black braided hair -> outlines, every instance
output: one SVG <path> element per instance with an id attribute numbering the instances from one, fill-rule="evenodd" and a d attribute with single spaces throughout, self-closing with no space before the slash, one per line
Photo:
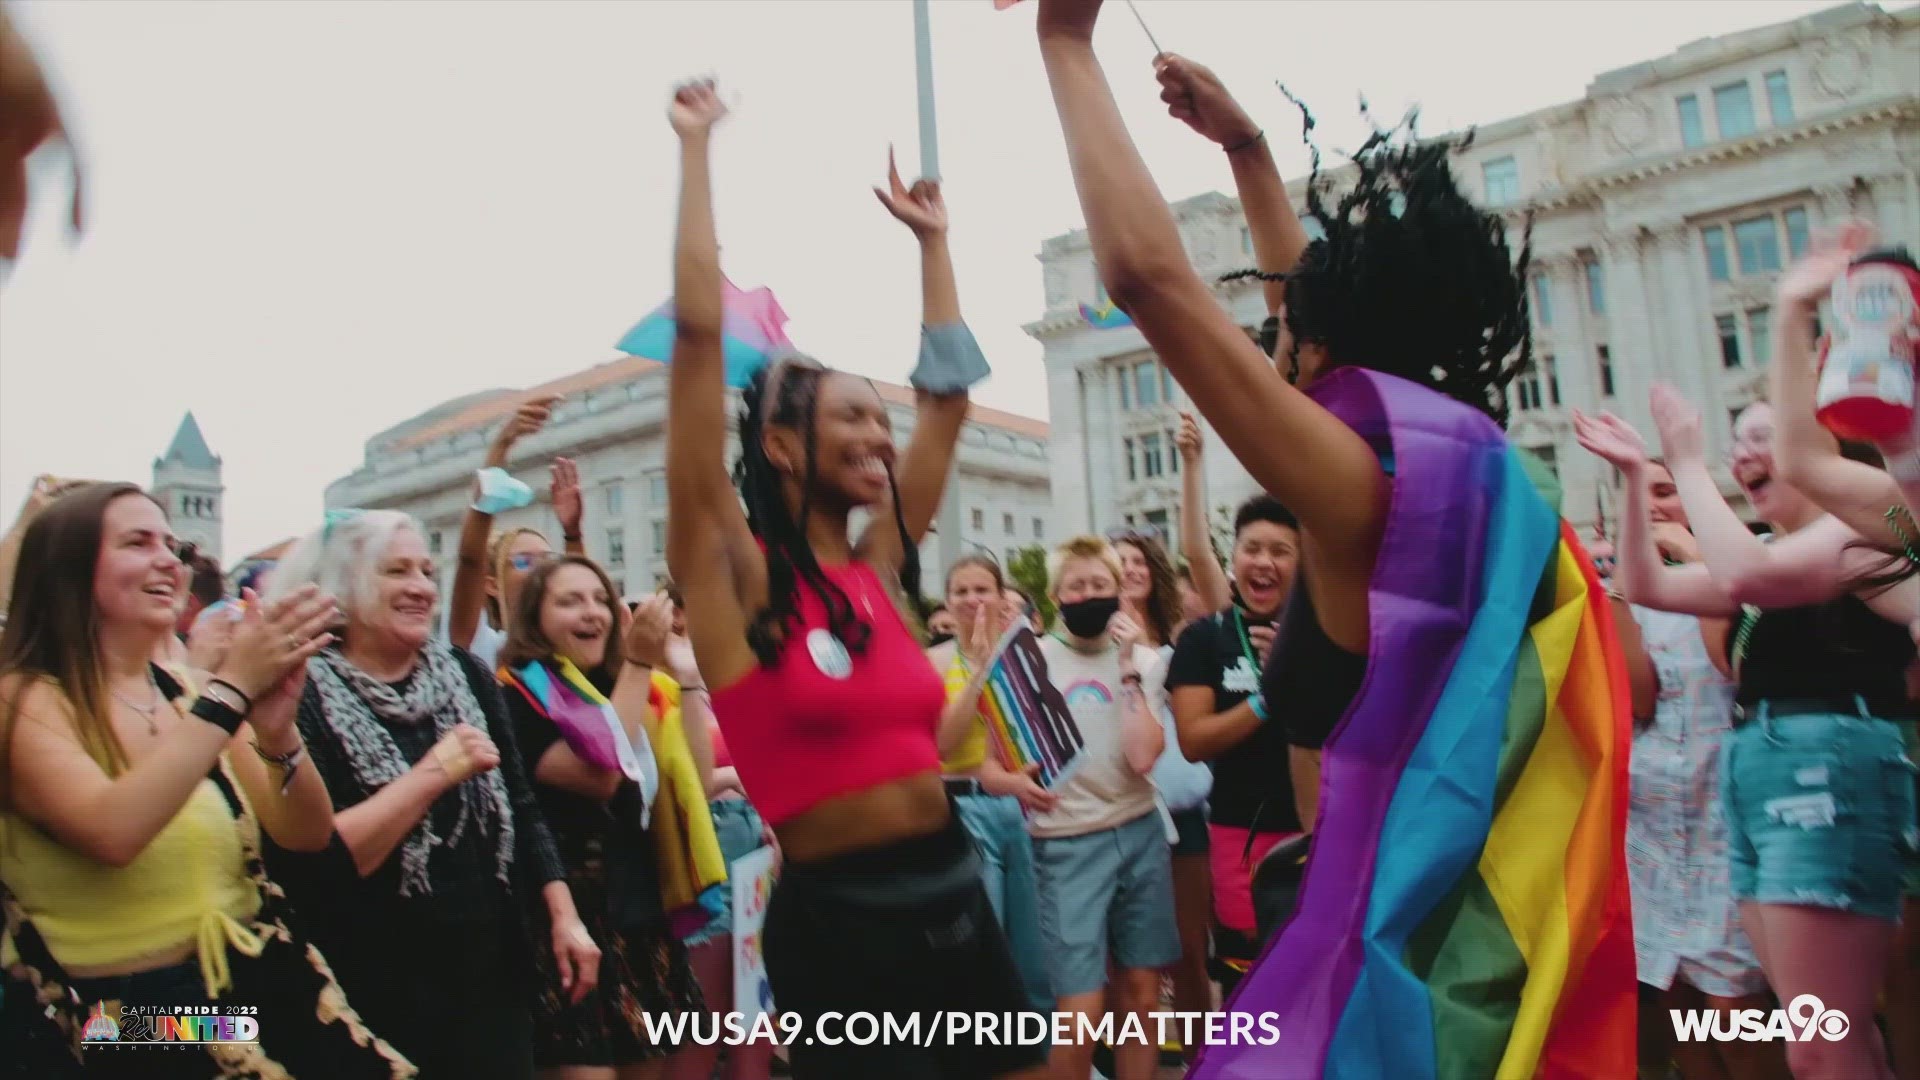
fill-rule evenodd
<path id="1" fill-rule="evenodd" d="M 749 645 L 762 665 L 776 665 L 785 641 L 787 625 L 797 614 L 798 590 L 802 582 L 818 596 L 827 609 L 829 631 L 856 655 L 865 651 L 872 629 L 858 618 L 846 592 L 824 574 L 809 544 L 806 533 L 817 475 L 815 418 L 819 388 L 828 371 L 814 362 L 790 360 L 760 370 L 745 389 L 738 426 L 741 451 L 732 476 L 743 500 L 750 529 L 764 544 L 768 578 L 768 605 L 752 616 L 746 633 Z M 768 424 L 799 428 L 803 437 L 805 468 L 798 519 L 790 512 L 782 491 L 779 472 L 767 455 L 762 438 Z M 899 582 L 924 623 L 919 590 L 921 571 L 917 547 L 909 542 L 892 467 L 887 474 L 904 550 Z M 767 402 L 769 377 L 778 368 L 775 401 Z"/>
<path id="2" fill-rule="evenodd" d="M 1282 85 L 1281 90 L 1302 112 L 1302 136 L 1313 156 L 1306 194 L 1307 212 L 1323 226 L 1326 235 L 1309 243 L 1295 267 L 1283 275 L 1245 269 L 1223 276 L 1222 282 L 1250 277 L 1284 282 L 1287 327 L 1293 339 L 1289 378 L 1297 378 L 1301 343 L 1321 344 L 1331 364 L 1352 364 L 1407 378 L 1478 409 L 1505 426 L 1508 384 L 1533 365 L 1527 282 L 1531 258 L 1532 214 L 1527 215 L 1519 258 L 1513 258 L 1501 216 L 1476 207 L 1455 183 L 1448 157 L 1471 146 L 1473 136 L 1422 142 L 1416 136 L 1417 112 L 1391 128 L 1379 127 L 1363 99 L 1359 108 L 1375 131 L 1351 157 L 1358 175 L 1329 209 L 1334 183 L 1322 175 L 1312 113 Z"/>

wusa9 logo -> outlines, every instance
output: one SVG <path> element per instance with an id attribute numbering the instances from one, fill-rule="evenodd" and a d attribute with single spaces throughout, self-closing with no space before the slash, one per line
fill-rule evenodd
<path id="1" fill-rule="evenodd" d="M 1851 1022 L 1843 1012 L 1827 1009 L 1818 996 L 1807 994 L 1794 998 L 1784 1010 L 1670 1010 L 1676 1039 L 1683 1042 L 1726 1041 L 1762 1042 L 1775 1040 L 1808 1042 L 1817 1039 L 1840 1041 L 1850 1033 Z"/>

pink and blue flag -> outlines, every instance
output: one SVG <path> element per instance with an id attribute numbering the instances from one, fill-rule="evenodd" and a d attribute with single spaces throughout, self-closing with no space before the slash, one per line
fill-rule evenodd
<path id="1" fill-rule="evenodd" d="M 726 384 L 741 389 L 779 352 L 793 348 L 783 328 L 789 318 L 766 286 L 744 291 L 723 277 L 723 343 Z M 615 347 L 630 355 L 666 363 L 670 362 L 676 331 L 673 303 L 670 298 L 631 328 Z"/>
<path id="2" fill-rule="evenodd" d="M 1084 302 L 1079 304 L 1079 311 L 1083 319 L 1094 329 L 1113 329 L 1127 327 L 1134 325 L 1129 317 L 1110 301 L 1097 308 Z"/>

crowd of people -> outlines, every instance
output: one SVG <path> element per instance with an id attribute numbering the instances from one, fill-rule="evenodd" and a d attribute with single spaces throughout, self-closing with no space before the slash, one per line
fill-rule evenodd
<path id="1" fill-rule="evenodd" d="M 1193 269 L 1091 49 L 1099 0 L 1041 0 L 1038 36 L 1102 283 L 1186 391 L 1179 549 L 1134 528 L 1066 540 L 1046 561 L 1050 621 L 989 555 L 963 555 L 926 583 L 919 560 L 985 360 L 963 318 L 940 184 L 888 176 L 879 201 L 917 240 L 923 289 L 914 432 L 898 449 L 885 404 L 866 380 L 793 353 L 773 358 L 740 394 L 738 461 L 727 461 L 725 317 L 708 148 L 727 112 L 712 80 L 682 84 L 667 110 L 680 153 L 666 474 L 668 590 L 629 601 L 584 550 L 578 473 L 554 460 L 549 495 L 562 535 L 498 527 L 478 477 L 446 599 L 418 522 L 393 509 L 333 510 L 275 563 L 234 582 L 172 536 L 164 508 L 136 484 L 79 482 L 38 490 L 11 537 L 0 654 L 0 1074 L 17 1076 L 637 1080 L 1155 1076 L 1168 1049 L 1154 1039 L 710 1045 L 661 1038 L 647 1017 L 734 1010 L 729 864 L 770 846 L 781 862 L 763 933 L 774 1004 L 784 1015 L 1060 1012 L 1092 1017 L 1278 1008 L 1280 1041 L 1249 1056 L 1183 1044 L 1191 1076 L 1527 1075 L 1625 1080 L 1914 1080 L 1920 1063 L 1920 825 L 1916 824 L 1919 443 L 1840 444 L 1816 417 L 1821 303 L 1837 278 L 1866 263 L 1900 268 L 1920 305 L 1920 266 L 1858 224 L 1838 228 L 1777 282 L 1769 399 L 1739 414 L 1728 468 L 1755 520 L 1743 520 L 1715 480 L 1697 408 L 1664 386 L 1650 398 L 1659 452 L 1619 416 L 1575 414 L 1576 439 L 1616 474 L 1624 509 L 1599 561 L 1558 517 L 1553 488 L 1503 437 L 1510 382 L 1530 364 L 1528 246 L 1462 193 L 1448 166 L 1454 144 L 1383 129 L 1336 182 L 1315 169 L 1306 204 L 1325 232 L 1309 239 L 1259 126 L 1204 66 L 1168 54 L 1153 63 L 1167 107 L 1230 162 L 1271 315 L 1258 335 L 1239 326 Z M 1048 780 L 1001 757 L 983 706 L 999 646 L 1025 622 L 1083 741 L 1070 769 Z M 1600 716 L 1580 753 L 1594 847 L 1496 852 L 1523 760 L 1565 712 Z M 1619 898 L 1620 963 L 1596 930 L 1571 968 L 1543 944 L 1570 921 L 1526 923 L 1501 955 L 1462 952 L 1514 879 L 1565 866 L 1564 910 Z M 1832 1038 L 1677 1041 L 1670 1010 L 1770 1011 L 1809 996 L 1852 1021 Z M 137 1048 L 93 1037 L 106 1008 L 250 1011 L 258 1039 Z M 5 27 L 4 150 L 22 156 L 61 125 L 18 40 Z M 1264 490 L 1236 509 L 1228 550 L 1216 552 L 1205 511 L 1202 417 Z M 530 398 L 499 429 L 483 468 L 502 469 L 558 402 Z M 1552 667 L 1542 627 L 1565 610 L 1594 632 L 1588 652 Z M 1433 737 L 1487 749 L 1480 776 L 1429 755 Z M 1384 783 L 1412 759 L 1437 778 L 1415 797 Z M 1570 987 L 1589 1014 L 1527 1018 Z M 1637 1015 L 1638 1045 L 1608 1043 L 1606 1018 Z"/>

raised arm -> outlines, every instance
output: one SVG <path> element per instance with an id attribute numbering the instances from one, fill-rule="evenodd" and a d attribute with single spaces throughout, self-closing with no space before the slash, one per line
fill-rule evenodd
<path id="1" fill-rule="evenodd" d="M 968 386 L 986 376 L 985 363 L 962 318 L 947 236 L 948 218 L 938 181 L 918 180 L 909 188 L 902 183 L 890 150 L 888 187 L 874 189 L 882 205 L 913 232 L 920 250 L 922 289 L 922 343 L 920 361 L 910 380 L 917 393 L 914 431 L 895 473 L 907 542 L 919 544 L 937 514 L 952 468 L 955 451 L 969 406 Z M 899 528 L 892 521 L 876 520 L 859 541 L 864 558 L 896 567 L 904 554 Z"/>
<path id="2" fill-rule="evenodd" d="M 1663 448 L 1706 566 L 1715 581 L 1735 602 L 1766 608 L 1802 606 L 1833 599 L 1878 570 L 1886 570 L 1889 556 L 1861 542 L 1858 534 L 1829 514 L 1773 543 L 1763 543 L 1730 508 L 1704 462 L 1699 412 L 1672 388 L 1661 383 L 1653 389 L 1649 405 L 1661 433 Z M 1900 595 L 1871 590 L 1864 598 L 1886 617 L 1898 619 L 1909 603 Z"/>
<path id="3" fill-rule="evenodd" d="M 1581 446 L 1610 464 L 1621 473 L 1624 498 L 1620 533 L 1616 541 L 1617 565 L 1614 578 L 1626 600 L 1659 610 L 1706 616 L 1728 616 L 1738 611 L 1738 605 L 1724 587 L 1718 584 L 1703 565 L 1665 566 L 1654 537 L 1646 473 L 1649 463 L 1642 438 L 1628 423 L 1609 412 L 1593 418 L 1575 410 L 1573 414 L 1574 433 Z"/>
<path id="4" fill-rule="evenodd" d="M 1192 585 L 1209 610 L 1223 610 L 1232 600 L 1230 583 L 1213 547 L 1208 522 L 1202 439 L 1197 422 L 1189 412 L 1181 411 L 1181 428 L 1176 438 L 1177 448 L 1182 457 L 1182 493 L 1180 511 L 1181 547 Z"/>
<path id="5" fill-rule="evenodd" d="M 1835 280 L 1872 241 L 1871 228 L 1857 224 L 1817 243 L 1812 253 L 1794 265 L 1778 283 L 1772 313 L 1770 389 L 1775 421 L 1775 478 L 1790 485 L 1872 543 L 1897 550 L 1903 543 L 1886 523 L 1888 509 L 1920 499 L 1920 470 L 1899 470 L 1914 477 L 1906 494 L 1891 473 L 1843 457 L 1835 438 L 1820 425 L 1815 415 L 1817 384 L 1815 328 L 1818 305 Z M 1901 445 L 1881 447 L 1892 469 L 1899 469 L 1902 460 L 1916 455 L 1911 437 Z"/>
<path id="6" fill-rule="evenodd" d="M 1349 571 L 1362 595 L 1385 518 L 1387 483 L 1375 454 L 1356 433 L 1273 373 L 1271 361 L 1226 312 L 1189 263 L 1174 220 L 1127 131 L 1091 43 L 1099 0 L 1041 0 L 1038 22 L 1041 52 L 1050 80 L 1096 262 L 1110 298 L 1128 314 L 1201 411 L 1253 477 L 1301 518 L 1321 570 Z M 1331 611 L 1349 598 L 1340 596 L 1322 609 Z"/>
<path id="7" fill-rule="evenodd" d="M 727 686 L 750 670 L 755 662 L 745 640 L 748 598 L 764 593 L 764 565 L 733 487 L 725 461 L 726 401 L 723 350 L 723 290 L 711 196 L 710 143 L 712 128 L 727 113 L 711 80 L 684 84 L 676 90 L 668 115 L 680 142 L 681 184 L 674 264 L 675 339 L 669 373 L 669 421 L 666 455 L 669 513 L 666 536 L 669 571 L 686 598 L 689 634 L 702 670 L 720 686 Z"/>
<path id="8" fill-rule="evenodd" d="M 555 458 L 550 468 L 550 496 L 556 518 L 561 526 L 564 549 L 569 556 L 586 557 L 583 533 L 584 504 L 577 466 L 570 458 Z"/>
<path id="9" fill-rule="evenodd" d="M 487 579 L 495 569 L 486 565 L 493 515 L 478 507 L 479 481 L 475 480 L 475 497 L 463 519 L 453 584 L 448 609 L 448 642 L 460 648 L 469 648 L 477 631 L 486 596 Z M 517 440 L 541 430 L 562 398 L 558 395 L 546 395 L 523 402 L 496 435 L 484 460 L 483 468 L 504 468 Z"/>
<path id="10" fill-rule="evenodd" d="M 1170 114 L 1222 148 L 1228 158 L 1254 250 L 1257 268 L 1267 275 L 1286 273 L 1295 263 L 1310 241 L 1290 202 L 1264 132 L 1242 108 L 1210 69 L 1172 53 L 1156 57 L 1155 68 Z M 1263 278 L 1263 294 L 1269 315 L 1277 315 L 1284 303 L 1283 282 Z"/>

